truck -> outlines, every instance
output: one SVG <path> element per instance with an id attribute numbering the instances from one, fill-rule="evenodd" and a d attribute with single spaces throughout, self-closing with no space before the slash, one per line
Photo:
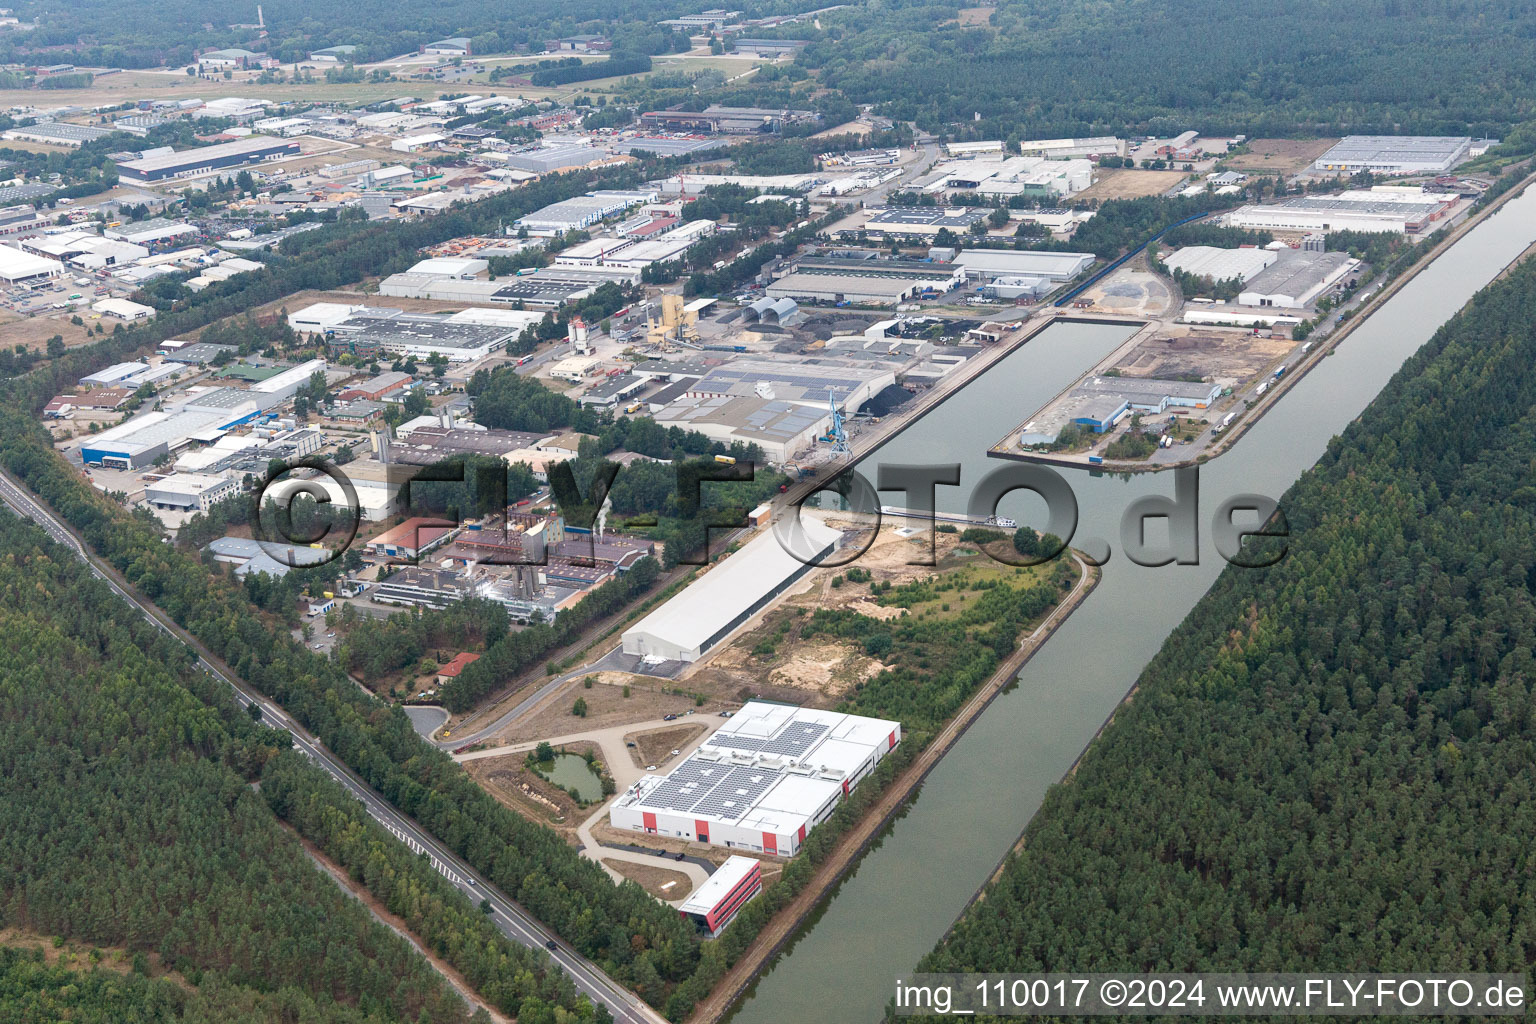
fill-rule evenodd
<path id="1" fill-rule="evenodd" d="M 1255 397 L 1261 396 L 1266 392 L 1269 385 L 1268 381 L 1259 384 L 1254 393 Z"/>
<path id="2" fill-rule="evenodd" d="M 643 408 L 643 404 L 640 402 L 633 402 L 625 407 L 626 414 L 633 414 L 638 412 Z"/>
<path id="3" fill-rule="evenodd" d="M 735 465 L 737 460 L 733 457 L 725 455 L 714 455 L 714 461 L 723 465 Z"/>
<path id="4" fill-rule="evenodd" d="M 1088 462 L 1095 465 L 1102 464 L 1104 460 L 1102 456 L 1090 455 L 1088 458 Z"/>
<path id="5" fill-rule="evenodd" d="M 1173 439 L 1170 435 L 1164 434 L 1159 441 L 1159 447 L 1164 448 L 1171 448 L 1173 443 Z"/>
<path id="6" fill-rule="evenodd" d="M 1281 366 L 1276 369 L 1273 375 L 1275 379 L 1279 379 L 1285 372 L 1286 368 L 1285 366 Z"/>

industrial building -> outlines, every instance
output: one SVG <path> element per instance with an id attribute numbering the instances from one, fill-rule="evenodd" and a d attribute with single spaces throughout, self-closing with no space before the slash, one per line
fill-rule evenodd
<path id="1" fill-rule="evenodd" d="M 612 804 L 609 815 L 613 827 L 786 857 L 797 854 L 810 831 L 823 822 L 900 740 L 899 722 L 754 701 L 749 702 L 667 775 L 644 775 Z"/>
<path id="2" fill-rule="evenodd" d="M 264 161 L 300 155 L 299 142 L 266 136 L 252 136 L 230 142 L 158 155 L 117 161 L 120 177 L 131 181 L 152 182 L 199 175 L 216 170 L 245 166 Z"/>
<path id="3" fill-rule="evenodd" d="M 766 286 L 764 294 L 775 299 L 792 299 L 798 302 L 817 302 L 830 304 L 851 303 L 870 305 L 894 305 L 920 295 L 926 290 L 920 282 L 896 278 L 873 276 L 829 275 L 806 273 L 791 273 Z"/>
<path id="4" fill-rule="evenodd" d="M 240 485 L 234 480 L 226 477 L 196 474 L 173 473 L 165 478 L 145 485 L 145 502 L 158 509 L 176 511 L 206 511 L 214 504 L 237 493 Z"/>
<path id="5" fill-rule="evenodd" d="M 2 136 L 6 139 L 11 139 L 77 147 L 86 142 L 94 141 L 112 134 L 116 130 L 97 126 L 53 121 L 43 121 L 32 125 L 6 130 Z"/>
<path id="6" fill-rule="evenodd" d="M 1087 138 L 1035 140 L 1022 141 L 1019 145 L 1020 154 L 1026 156 L 1038 156 L 1056 159 L 1081 158 L 1097 158 L 1103 156 L 1126 156 L 1126 146 L 1125 141 L 1115 137 L 1089 137 Z"/>
<path id="7" fill-rule="evenodd" d="M 829 428 L 831 416 L 828 408 L 760 397 L 701 396 L 687 393 L 697 382 L 678 384 L 679 394 L 661 407 L 653 399 L 650 404 L 654 419 L 659 425 L 697 432 L 728 446 L 738 443 L 758 446 L 768 461 L 779 464 L 789 461 L 795 453 L 809 447 Z"/>
<path id="8" fill-rule="evenodd" d="M 64 265 L 58 260 L 27 253 L 8 245 L 0 245 L 0 280 L 12 285 L 51 279 L 62 275 L 65 271 Z"/>
<path id="9" fill-rule="evenodd" d="M 696 661 L 814 567 L 809 563 L 821 560 L 838 548 L 840 532 L 802 515 L 797 545 L 807 550 L 790 553 L 781 542 L 777 531 L 766 531 L 730 555 L 623 634 L 623 652 L 653 662 Z"/>
<path id="10" fill-rule="evenodd" d="M 774 133 L 791 124 L 815 124 L 820 122 L 822 116 L 814 110 L 775 108 L 731 107 L 713 104 L 702 111 L 687 111 L 676 109 L 644 112 L 640 118 L 640 127 L 645 130 L 719 134 L 745 134 Z"/>
<path id="11" fill-rule="evenodd" d="M 1440 193 L 1428 193 L 1418 189 L 1378 185 L 1370 189 L 1351 190 L 1330 196 L 1293 197 L 1271 205 L 1245 205 L 1225 215 L 1226 225 L 1247 229 L 1308 233 L 1350 230 L 1363 232 L 1420 233 L 1444 216 L 1455 204 L 1457 196 Z"/>
<path id="12" fill-rule="evenodd" d="M 639 280 L 639 272 L 625 267 L 601 267 L 591 268 L 547 267 L 533 273 L 493 281 L 452 279 L 434 275 L 394 274 L 380 282 L 380 294 L 386 296 L 431 299 L 445 301 L 489 303 L 511 306 L 520 304 L 527 309 L 548 310 L 589 296 L 598 288 L 607 283 L 632 284 Z"/>
<path id="13" fill-rule="evenodd" d="M 1092 253 L 991 249 L 967 249 L 956 255 L 954 262 L 963 268 L 967 280 L 984 282 L 1003 277 L 1040 277 L 1058 283 L 1072 279 L 1090 267 L 1096 258 Z"/>
<path id="14" fill-rule="evenodd" d="M 1035 156 L 1011 156 L 992 159 L 965 159 L 946 162 L 937 169 L 935 179 L 923 187 L 928 194 L 952 191 L 973 192 L 988 196 L 1012 196 L 1061 197 L 1082 191 L 1093 185 L 1095 164 L 1087 159 L 1051 159 Z"/>
<path id="15" fill-rule="evenodd" d="M 1363 172 L 1388 175 L 1436 174 L 1448 171 L 1470 158 L 1473 140 L 1469 137 L 1402 136 L 1347 136 L 1314 161 L 1313 170 L 1328 173 L 1353 174 Z"/>
<path id="16" fill-rule="evenodd" d="M 866 223 L 865 230 L 870 236 L 893 238 L 916 238 L 931 239 L 944 229 L 956 235 L 964 235 L 973 224 L 985 222 L 990 210 L 966 207 L 889 207 L 875 212 Z"/>
<path id="17" fill-rule="evenodd" d="M 379 355 L 424 358 L 440 353 L 453 362 L 474 361 L 501 349 L 540 317 L 511 310 L 468 309 L 452 313 L 418 313 L 390 307 L 357 306 L 339 303 L 316 303 L 289 315 L 288 322 L 296 331 L 324 334 L 331 349 L 365 357 Z"/>
<path id="18" fill-rule="evenodd" d="M 367 542 L 366 549 L 372 555 L 393 558 L 416 559 L 447 542 L 456 530 L 458 525 L 450 521 L 413 517 Z"/>
<path id="19" fill-rule="evenodd" d="M 147 412 L 116 426 L 81 439 L 81 458 L 85 464 L 139 469 L 196 441 L 212 442 L 231 429 L 290 399 L 314 372 L 325 370 L 325 360 L 315 359 L 293 367 L 243 390 L 225 387 L 196 388 L 163 409 Z M 139 367 L 119 379 L 149 368 L 143 364 L 131 364 Z M 109 369 L 120 373 L 122 366 Z"/>
<path id="20" fill-rule="evenodd" d="M 776 362 L 764 360 L 739 359 L 708 369 L 690 389 L 689 394 L 695 397 L 755 397 L 809 406 L 827 412 L 833 402 L 847 415 L 853 415 L 872 397 L 895 382 L 894 372 L 889 369 L 799 362 Z"/>
<path id="21" fill-rule="evenodd" d="M 1268 307 L 1301 308 L 1309 305 L 1327 289 L 1356 271 L 1360 262 L 1345 252 L 1286 251 L 1275 264 L 1247 281 L 1237 300 L 1240 305 Z"/>
<path id="22" fill-rule="evenodd" d="M 616 215 L 642 203 L 655 201 L 658 194 L 654 191 L 599 190 L 586 195 L 550 204 L 517 220 L 515 226 L 527 229 L 530 234 L 548 236 L 586 228 L 608 217 Z"/>
<path id="23" fill-rule="evenodd" d="M 325 563 L 333 556 L 329 551 L 305 546 L 297 546 L 230 536 L 211 541 L 203 550 L 209 552 L 214 561 L 234 565 L 235 576 L 242 577 L 251 573 L 265 573 L 275 578 L 285 575 L 293 568 Z"/>
<path id="24" fill-rule="evenodd" d="M 544 174 L 567 169 L 585 167 L 596 163 L 613 159 L 612 155 L 603 150 L 583 145 L 555 145 L 517 152 L 506 153 L 503 158 L 508 166 L 540 174 Z"/>
<path id="25" fill-rule="evenodd" d="M 659 21 L 657 25 L 692 32 L 715 32 L 738 20 L 743 12 L 737 10 L 711 9 L 698 14 L 681 16 L 676 18 Z"/>
<path id="26" fill-rule="evenodd" d="M 678 907 L 683 918 L 692 921 L 700 934 L 712 938 L 718 936 L 745 904 L 762 890 L 761 869 L 758 859 L 740 856 L 731 856 Z"/>
<path id="27" fill-rule="evenodd" d="M 1247 248 L 1227 249 L 1209 246 L 1186 246 L 1160 258 L 1170 270 L 1179 270 L 1199 278 L 1208 278 L 1214 282 L 1233 280 L 1246 282 L 1279 260 L 1278 253 L 1268 249 L 1252 247 Z"/>

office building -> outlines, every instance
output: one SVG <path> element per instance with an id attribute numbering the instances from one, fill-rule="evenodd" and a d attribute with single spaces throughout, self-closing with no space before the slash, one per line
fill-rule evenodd
<path id="1" fill-rule="evenodd" d="M 760 862 L 755 859 L 741 856 L 731 856 L 679 906 L 679 912 L 686 919 L 691 921 L 701 935 L 711 938 L 717 937 L 735 917 L 743 906 L 759 893 L 762 887 Z"/>

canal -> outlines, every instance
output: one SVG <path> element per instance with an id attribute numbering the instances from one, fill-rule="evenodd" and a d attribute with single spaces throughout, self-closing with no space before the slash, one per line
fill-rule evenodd
<path id="1" fill-rule="evenodd" d="M 1144 495 L 1172 495 L 1172 473 L 1103 478 L 1064 469 L 1080 505 L 1076 547 L 1092 537 L 1107 542 L 1112 552 L 1097 589 L 1027 664 L 1016 687 L 993 702 L 933 771 L 909 809 L 839 888 L 816 921 L 756 984 L 733 1017 L 733 1024 L 838 1024 L 879 1019 L 896 978 L 932 949 L 1021 834 L 1049 787 L 1060 780 L 1169 634 L 1210 586 L 1223 564 L 1211 544 L 1209 523 L 1217 503 L 1240 492 L 1280 497 L 1434 331 L 1536 238 L 1535 190 L 1512 200 L 1411 281 L 1303 379 L 1227 453 L 1200 469 L 1200 565 L 1139 568 L 1120 552 L 1120 521 L 1127 504 Z M 878 463 L 962 463 L 961 487 L 938 489 L 938 508 L 963 512 L 969 488 L 998 463 L 984 454 L 990 445 L 1129 335 L 1125 328 L 1082 324 L 1056 324 L 884 445 L 860 469 L 873 481 Z M 1000 509 L 1022 523 L 1043 523 L 1044 505 L 1018 491 Z"/>

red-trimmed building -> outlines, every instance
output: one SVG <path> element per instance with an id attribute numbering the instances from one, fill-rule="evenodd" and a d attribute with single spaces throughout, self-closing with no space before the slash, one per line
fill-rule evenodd
<path id="1" fill-rule="evenodd" d="M 452 535 L 457 525 L 448 521 L 418 517 L 413 517 L 367 542 L 366 549 L 371 555 L 411 559 L 417 558 L 443 543 Z"/>
<path id="2" fill-rule="evenodd" d="M 733 855 L 681 904 L 679 910 L 682 917 L 693 922 L 699 931 L 711 938 L 716 937 L 734 918 L 743 906 L 760 892 L 762 887 L 760 863 L 754 858 Z"/>

